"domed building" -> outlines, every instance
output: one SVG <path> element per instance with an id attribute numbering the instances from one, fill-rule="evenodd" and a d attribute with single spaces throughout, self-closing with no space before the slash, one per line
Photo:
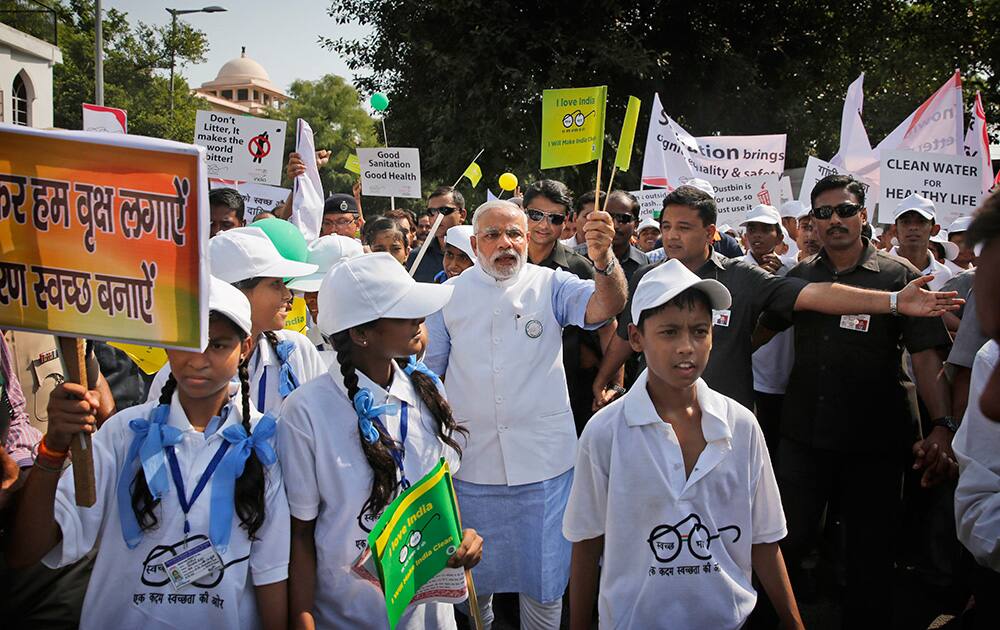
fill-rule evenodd
<path id="1" fill-rule="evenodd" d="M 257 62 L 246 55 L 246 48 L 242 47 L 240 56 L 225 63 L 219 71 L 215 79 L 203 84 L 193 92 L 208 101 L 212 111 L 249 115 L 256 115 L 268 107 L 281 109 L 289 99 L 288 95 L 272 83 L 266 70 Z"/>

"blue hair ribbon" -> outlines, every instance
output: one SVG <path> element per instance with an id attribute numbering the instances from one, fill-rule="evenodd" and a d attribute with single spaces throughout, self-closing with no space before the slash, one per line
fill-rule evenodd
<path id="1" fill-rule="evenodd" d="M 283 399 L 300 386 L 299 380 L 292 369 L 289 362 L 289 358 L 296 348 L 293 342 L 289 341 L 280 341 L 275 348 L 280 363 L 279 380 L 279 393 Z"/>
<path id="2" fill-rule="evenodd" d="M 364 440 L 371 445 L 379 440 L 379 432 L 372 421 L 377 421 L 381 414 L 395 414 L 398 410 L 398 405 L 390 404 L 375 406 L 373 396 L 370 390 L 366 388 L 362 388 L 354 395 L 353 404 L 358 416 L 359 429 Z"/>
<path id="3" fill-rule="evenodd" d="M 409 377 L 415 372 L 421 373 L 432 379 L 437 386 L 442 386 L 442 383 L 439 377 L 424 364 L 416 359 L 416 355 L 411 355 L 408 359 L 407 365 L 404 367 L 404 371 Z"/>

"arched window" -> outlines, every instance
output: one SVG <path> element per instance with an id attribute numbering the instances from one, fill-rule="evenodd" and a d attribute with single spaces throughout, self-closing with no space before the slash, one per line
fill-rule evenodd
<path id="1" fill-rule="evenodd" d="M 12 92 L 12 122 L 18 125 L 29 126 L 29 101 L 28 88 L 23 78 L 22 73 L 18 73 L 13 79 Z"/>

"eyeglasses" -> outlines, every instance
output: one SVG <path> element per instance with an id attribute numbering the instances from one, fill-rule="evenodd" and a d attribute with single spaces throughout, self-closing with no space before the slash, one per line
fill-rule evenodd
<path id="1" fill-rule="evenodd" d="M 428 207 L 426 210 L 427 214 L 431 216 L 435 216 L 439 213 L 445 216 L 449 216 L 460 208 L 449 206 L 442 206 L 444 207 L 432 208 Z"/>
<path id="2" fill-rule="evenodd" d="M 565 221 L 566 217 L 564 214 L 551 213 L 547 213 L 537 209 L 530 208 L 525 211 L 529 219 L 534 222 L 539 222 L 546 218 L 550 224 L 557 226 L 560 225 Z"/>
<path id="3" fill-rule="evenodd" d="M 835 212 L 841 218 L 848 218 L 859 213 L 862 208 L 862 205 L 851 203 L 843 203 L 836 206 L 824 206 L 813 208 L 812 213 L 814 217 L 820 220 L 829 220 Z"/>
<path id="4" fill-rule="evenodd" d="M 338 227 L 345 227 L 351 225 L 355 223 L 357 219 L 352 216 L 344 218 L 336 219 L 324 219 L 323 222 L 324 225 L 332 225 Z"/>
<path id="5" fill-rule="evenodd" d="M 619 214 L 612 214 L 610 215 L 616 223 L 623 224 L 623 225 L 628 224 L 634 223 L 635 220 L 632 214 L 628 213 L 621 213 Z"/>

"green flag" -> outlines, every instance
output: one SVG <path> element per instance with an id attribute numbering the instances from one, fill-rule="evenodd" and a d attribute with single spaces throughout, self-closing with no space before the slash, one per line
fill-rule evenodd
<path id="1" fill-rule="evenodd" d="M 603 153 L 604 137 L 604 123 L 607 86 L 598 87 L 544 90 L 542 108 L 541 169 L 583 164 L 600 159 Z"/>
<path id="2" fill-rule="evenodd" d="M 462 541 L 456 501 L 447 462 L 442 458 L 438 465 L 419 481 L 401 494 L 387 507 L 369 535 L 368 539 L 385 597 L 390 629 L 394 629 L 407 606 L 420 588 L 442 571 Z"/>
<path id="3" fill-rule="evenodd" d="M 636 97 L 630 96 L 629 98 L 618 147 L 615 163 L 615 167 L 619 170 L 625 172 L 629 170 L 631 157 L 639 112 L 641 103 Z"/>
<path id="4" fill-rule="evenodd" d="M 351 153 L 348 157 L 345 164 L 345 169 L 349 171 L 360 175 L 360 163 L 358 155 L 355 153 Z"/>

